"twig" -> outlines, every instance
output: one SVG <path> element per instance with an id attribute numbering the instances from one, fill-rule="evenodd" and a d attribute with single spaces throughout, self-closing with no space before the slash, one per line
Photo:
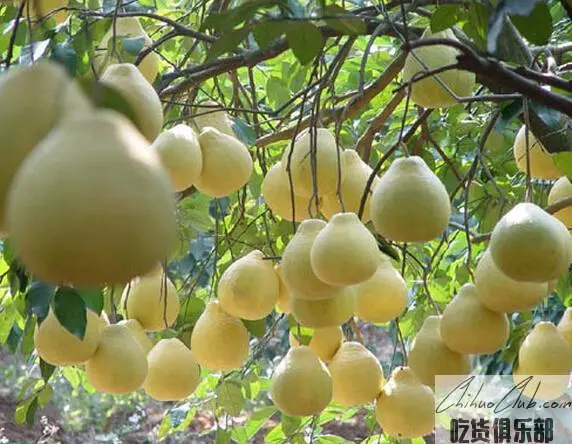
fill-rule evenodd
<path id="1" fill-rule="evenodd" d="M 381 112 L 372 119 L 365 131 L 356 143 L 356 150 L 364 161 L 368 162 L 374 137 L 376 133 L 380 130 L 398 106 L 402 101 L 405 95 L 405 91 L 401 90 L 396 93 Z"/>
<path id="2" fill-rule="evenodd" d="M 356 340 L 363 345 L 364 343 L 363 337 L 359 328 L 354 318 L 355 317 L 353 317 L 349 319 L 348 324 L 350 327 L 353 333 Z"/>
<path id="3" fill-rule="evenodd" d="M 428 117 L 432 111 L 431 109 L 427 109 L 421 114 L 411 126 L 400 142 L 393 145 L 379 160 L 372 171 L 364 189 L 362 196 L 358 213 L 358 218 L 362 218 L 365 207 L 365 204 L 371 188 L 372 184 L 383 165 L 392 154 L 399 149 L 401 143 L 406 143 L 411 138 L 418 128 Z"/>
<path id="4" fill-rule="evenodd" d="M 323 112 L 321 116 L 323 122 L 326 126 L 342 116 L 345 119 L 349 119 L 360 113 L 363 108 L 376 96 L 384 90 L 398 74 L 402 69 L 405 58 L 402 53 L 391 62 L 380 76 L 366 88 L 363 94 L 357 94 L 349 101 L 348 105 L 337 107 Z M 278 141 L 290 139 L 296 133 L 306 128 L 311 124 L 311 117 L 306 117 L 299 122 L 295 127 L 290 127 L 280 132 L 264 136 L 256 141 L 256 146 L 264 146 Z"/>
<path id="5" fill-rule="evenodd" d="M 429 38 L 416 40 L 410 44 L 411 49 L 427 46 L 438 45 L 446 45 L 454 47 L 461 52 L 457 57 L 460 68 L 470 71 L 493 80 L 500 86 L 503 86 L 521 94 L 533 100 L 563 113 L 572 117 L 572 100 L 562 95 L 555 94 L 541 87 L 541 86 L 513 70 L 506 67 L 499 62 L 487 59 L 478 55 L 473 49 L 458 41 L 450 39 Z"/>

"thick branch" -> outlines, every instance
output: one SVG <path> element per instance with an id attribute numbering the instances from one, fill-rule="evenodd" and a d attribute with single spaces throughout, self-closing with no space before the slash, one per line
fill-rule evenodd
<path id="1" fill-rule="evenodd" d="M 471 48 L 458 41 L 450 39 L 440 39 L 430 38 L 428 39 L 418 40 L 410 44 L 411 49 L 424 46 L 439 45 L 446 45 L 454 47 L 461 52 L 457 57 L 459 64 L 461 68 L 491 79 L 496 83 L 546 106 L 559 111 L 569 116 L 572 116 L 572 101 L 564 96 L 552 93 L 539 85 L 498 62 L 490 60 L 480 56 Z"/>

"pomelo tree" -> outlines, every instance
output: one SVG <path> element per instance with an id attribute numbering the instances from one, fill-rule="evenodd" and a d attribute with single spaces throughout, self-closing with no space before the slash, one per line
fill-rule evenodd
<path id="1" fill-rule="evenodd" d="M 118 401 L 132 395 L 141 404 L 152 398 L 165 403 L 162 419 L 153 432 L 155 439 L 184 439 L 196 411 L 209 411 L 215 419 L 213 427 L 199 431 L 204 442 L 351 442 L 331 431 L 328 423 L 365 422 L 368 432 L 358 442 L 433 442 L 433 377 L 440 374 L 569 374 L 572 369 L 570 290 L 572 199 L 572 6 L 568 0 L 486 0 L 346 2 L 283 0 L 137 0 L 25 0 L 0 3 L 0 298 L 0 347 L 26 359 L 29 378 L 21 387 L 13 422 L 33 424 L 38 408 L 49 404 L 62 377 L 87 394 L 104 393 Z"/>

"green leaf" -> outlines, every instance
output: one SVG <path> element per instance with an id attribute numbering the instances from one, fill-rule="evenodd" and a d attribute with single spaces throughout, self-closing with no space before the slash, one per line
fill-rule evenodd
<path id="1" fill-rule="evenodd" d="M 281 414 L 281 418 L 282 430 L 286 436 L 290 436 L 297 432 L 301 425 L 302 421 L 300 417 L 289 416 L 285 414 Z"/>
<path id="2" fill-rule="evenodd" d="M 34 333 L 36 325 L 36 320 L 33 316 L 29 316 L 26 322 L 23 334 L 21 340 L 20 349 L 21 353 L 27 356 L 28 355 L 33 352 L 34 348 L 35 348 L 34 343 Z"/>
<path id="3" fill-rule="evenodd" d="M 267 81 L 266 86 L 266 90 L 267 96 L 269 101 L 277 107 L 279 107 L 290 99 L 290 91 L 282 79 L 272 76 Z"/>
<path id="4" fill-rule="evenodd" d="M 6 347 L 12 354 L 16 353 L 22 337 L 23 331 L 17 324 L 13 324 L 11 329 L 6 342 Z"/>
<path id="5" fill-rule="evenodd" d="M 319 29 L 311 23 L 307 22 L 301 22 L 295 27 L 291 27 L 286 34 L 288 42 L 295 56 L 302 65 L 305 65 L 309 63 L 321 52 L 323 45 L 323 36 Z"/>
<path id="6" fill-rule="evenodd" d="M 253 30 L 253 34 L 254 38 L 261 49 L 265 49 L 280 36 L 286 33 L 289 28 L 292 27 L 293 23 L 289 21 L 263 21 L 265 22 L 260 22 L 254 25 Z"/>
<path id="7" fill-rule="evenodd" d="M 86 304 L 78 292 L 74 289 L 70 287 L 59 287 L 55 294 L 53 304 L 54 312 L 60 324 L 79 339 L 83 339 L 85 333 L 87 320 L 86 309 Z"/>
<path id="8" fill-rule="evenodd" d="M 253 321 L 243 319 L 242 321 L 250 333 L 257 337 L 263 337 L 266 331 L 266 322 L 265 318 Z"/>
<path id="9" fill-rule="evenodd" d="M 214 229 L 214 220 L 209 216 L 208 212 L 202 211 L 199 209 L 189 208 L 184 209 L 185 222 L 193 228 L 198 231 L 204 232 L 208 232 Z"/>
<path id="10" fill-rule="evenodd" d="M 40 359 L 40 364 L 39 364 L 41 375 L 43 380 L 47 383 L 50 378 L 53 374 L 56 368 L 54 365 L 48 363 L 41 358 Z"/>
<path id="11" fill-rule="evenodd" d="M 136 58 L 137 55 L 141 52 L 144 47 L 145 43 L 145 37 L 122 37 L 122 49 Z"/>
<path id="12" fill-rule="evenodd" d="M 208 16 L 204 21 L 201 27 L 202 30 L 211 28 L 217 31 L 222 32 L 231 30 L 241 23 L 250 19 L 253 18 L 259 9 L 267 8 L 271 8 L 279 4 L 281 8 L 286 8 L 287 4 L 286 0 L 251 0 L 235 8 L 219 13 L 214 13 Z"/>
<path id="13" fill-rule="evenodd" d="M 40 322 L 44 320 L 47 317 L 52 299 L 54 295 L 55 289 L 52 285 L 38 281 L 33 281 L 26 294 L 26 304 L 25 313 L 29 315 L 32 314 L 36 316 Z"/>
<path id="14" fill-rule="evenodd" d="M 196 408 L 190 408 L 188 404 L 183 406 L 172 410 L 171 413 L 171 419 L 173 431 L 183 431 L 187 429 L 191 423 L 196 414 Z M 176 415 L 176 412 L 180 409 L 181 411 L 182 415 Z"/>
<path id="15" fill-rule="evenodd" d="M 53 391 L 52 387 L 50 385 L 46 385 L 39 393 L 37 398 L 39 406 L 42 407 L 46 406 L 50 401 L 52 399 Z"/>
<path id="16" fill-rule="evenodd" d="M 240 383 L 236 381 L 228 380 L 222 383 L 216 390 L 217 400 L 220 406 L 228 413 L 232 416 L 239 416 L 244 406 L 245 400 L 242 391 L 242 387 Z"/>
<path id="17" fill-rule="evenodd" d="M 165 414 L 158 428 L 157 435 L 159 439 L 166 437 L 172 428 L 171 420 L 171 416 L 169 414 Z"/>
<path id="18" fill-rule="evenodd" d="M 489 53 L 497 53 L 497 43 L 499 43 L 499 37 L 503 31 L 503 29 L 506 29 L 505 22 L 507 16 L 526 16 L 532 13 L 536 4 L 544 0 L 505 0 L 499 2 L 490 16 L 487 39 L 487 49 Z M 508 45 L 512 45 L 514 42 L 510 41 Z"/>
<path id="19" fill-rule="evenodd" d="M 221 429 L 217 429 L 216 431 L 215 440 L 215 444 L 229 444 L 231 441 L 231 434 L 226 430 Z"/>
<path id="20" fill-rule="evenodd" d="M 73 388 L 78 388 L 81 382 L 81 374 L 79 369 L 74 367 L 67 366 L 62 368 L 62 374 L 67 381 L 71 384 Z"/>
<path id="21" fill-rule="evenodd" d="M 254 128 L 243 121 L 239 119 L 233 119 L 232 127 L 236 134 L 239 140 L 248 146 L 250 145 L 254 145 L 256 140 L 256 134 Z"/>
<path id="22" fill-rule="evenodd" d="M 530 105 L 532 109 L 545 125 L 549 127 L 553 130 L 558 130 L 561 123 L 562 114 L 558 111 L 548 107 L 545 105 L 531 100 Z"/>
<path id="23" fill-rule="evenodd" d="M 180 316 L 182 320 L 185 325 L 189 324 L 193 326 L 201 315 L 205 308 L 205 302 L 201 299 L 195 296 L 193 296 L 188 299 L 180 303 Z"/>
<path id="24" fill-rule="evenodd" d="M 459 18 L 459 5 L 443 5 L 439 6 L 431 16 L 430 24 L 432 33 L 436 33 L 445 30 L 451 27 L 456 24 Z"/>
<path id="25" fill-rule="evenodd" d="M 78 60 L 76 51 L 72 45 L 68 43 L 58 44 L 54 45 L 51 52 L 50 59 L 55 61 L 61 64 L 67 70 L 71 77 L 75 77 L 77 72 Z"/>
<path id="26" fill-rule="evenodd" d="M 324 435 L 322 435 L 317 438 L 316 443 L 321 444 L 344 444 L 351 443 L 351 441 L 349 441 L 339 436 L 328 434 Z M 402 440 L 400 444 L 405 444 L 405 440 Z"/>
<path id="27" fill-rule="evenodd" d="M 523 109 L 523 103 L 521 99 L 517 99 L 502 108 L 500 117 L 495 125 L 495 130 L 500 132 L 516 117 L 522 113 Z"/>
<path id="28" fill-rule="evenodd" d="M 209 59 L 213 59 L 222 54 L 234 51 L 247 36 L 250 32 L 250 27 L 244 27 L 239 29 L 238 29 L 227 32 L 223 34 L 212 44 L 208 57 Z"/>
<path id="29" fill-rule="evenodd" d="M 103 309 L 104 305 L 104 297 L 102 289 L 76 289 L 77 293 L 78 293 L 85 303 L 86 307 L 90 309 L 100 315 Z"/>
<path id="30" fill-rule="evenodd" d="M 510 17 L 512 21 L 522 35 L 530 42 L 537 45 L 545 45 L 549 40 L 553 30 L 552 17 L 548 5 L 540 1 L 529 15 L 514 15 Z"/>
<path id="31" fill-rule="evenodd" d="M 248 440 L 252 440 L 258 432 L 264 425 L 269 418 L 277 412 L 276 407 L 266 407 L 254 412 L 253 414 L 246 423 L 244 427 L 245 427 Z"/>
<path id="32" fill-rule="evenodd" d="M 552 154 L 552 158 L 556 167 L 565 175 L 569 178 L 572 178 L 572 152 L 558 152 L 560 153 Z"/>
<path id="33" fill-rule="evenodd" d="M 24 402 L 18 405 L 16 408 L 14 416 L 14 422 L 17 424 L 22 424 L 27 423 L 30 428 L 33 425 L 35 420 L 35 416 L 38 406 L 38 402 L 35 396 L 30 399 L 28 399 Z"/>
<path id="34" fill-rule="evenodd" d="M 328 19 L 324 20 L 328 26 L 345 34 L 356 35 L 360 35 L 366 32 L 367 28 L 364 20 L 360 19 L 344 18 L 338 19 Z M 324 7 L 324 15 L 330 16 L 337 15 L 352 15 L 341 6 L 334 4 Z"/>

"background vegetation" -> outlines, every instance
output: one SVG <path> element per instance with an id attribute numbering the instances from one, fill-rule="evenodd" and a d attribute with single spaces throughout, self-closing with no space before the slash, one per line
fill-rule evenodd
<path id="1" fill-rule="evenodd" d="M 0 7 L 0 62 L 3 68 L 47 57 L 62 62 L 74 77 L 89 78 L 96 46 L 117 16 L 137 16 L 155 43 L 144 50 L 142 38 L 117 39 L 115 49 L 123 61 L 138 63 L 150 50 L 160 55 L 161 73 L 154 85 L 163 100 L 167 127 L 209 110 L 196 105 L 208 98 L 221 102 L 232 116 L 234 129 L 258 162 L 248 186 L 228 198 L 211 200 L 190 188 L 179 195 L 180 246 L 167 268 L 182 297 L 182 311 L 173 329 L 157 336 L 178 336 L 186 341 L 208 298 L 213 297 L 219 277 L 230 263 L 255 248 L 278 258 L 296 227 L 272 215 L 261 198 L 261 183 L 268 166 L 276 162 L 296 132 L 312 124 L 325 125 L 335 131 L 343 148 L 355 148 L 364 160 L 383 171 L 389 163 L 379 161 L 387 152 L 399 157 L 399 142 L 405 143 L 409 153 L 421 156 L 445 184 L 455 206 L 450 226 L 443 238 L 421 245 L 390 245 L 410 288 L 408 308 L 399 319 L 385 325 L 370 326 L 359 322 L 344 326 L 347 337 L 363 341 L 380 358 L 386 374 L 405 360 L 407 347 L 427 315 L 441 311 L 462 285 L 470 280 L 476 259 L 486 246 L 486 236 L 503 213 L 527 197 L 545 208 L 550 183 L 532 180 L 516 170 L 511 143 L 525 119 L 568 175 L 572 177 L 572 85 L 572 6 L 565 1 L 490 0 L 344 0 L 138 0 L 69 0 L 70 19 L 58 26 L 50 15 L 37 26 L 22 14 L 27 5 L 3 3 Z M 8 241 L 0 241 L 0 346 L 0 402 L 11 412 L 0 411 L 0 442 L 51 440 L 101 442 L 290 442 L 297 443 L 390 442 L 380 434 L 371 406 L 361 409 L 342 409 L 333 405 L 317 417 L 305 420 L 279 415 L 266 394 L 272 368 L 287 350 L 290 318 L 277 312 L 264 320 L 246 323 L 252 337 L 252 357 L 244 368 L 223 375 L 206 373 L 193 398 L 178 404 L 156 404 L 140 394 L 122 397 L 95 394 L 80 370 L 72 368 L 56 369 L 40 364 L 33 350 L 34 313 L 46 303 L 13 255 Z M 406 53 L 427 27 L 437 31 L 454 26 L 461 40 L 459 66 L 476 72 L 479 85 L 474 96 L 447 110 L 423 110 L 410 103 L 400 75 Z M 570 301 L 570 275 L 559 281 L 550 298 L 533 312 L 513 315 L 511 340 L 503 352 L 475 359 L 480 372 L 510 373 L 520 342 L 537 319 L 557 321 Z M 102 289 L 96 300 L 114 317 L 109 289 Z M 43 413 L 64 430 L 56 430 L 38 420 Z M 23 426 L 37 424 L 28 432 Z"/>

